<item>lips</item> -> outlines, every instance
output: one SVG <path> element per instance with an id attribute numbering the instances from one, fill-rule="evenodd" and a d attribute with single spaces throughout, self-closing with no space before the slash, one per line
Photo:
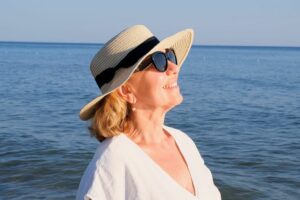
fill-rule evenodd
<path id="1" fill-rule="evenodd" d="M 175 83 L 168 84 L 162 87 L 165 89 L 176 88 L 178 87 L 177 82 L 173 82 Z"/>

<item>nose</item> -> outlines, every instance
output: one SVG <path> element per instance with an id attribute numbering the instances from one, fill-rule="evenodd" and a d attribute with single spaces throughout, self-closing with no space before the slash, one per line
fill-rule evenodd
<path id="1" fill-rule="evenodd" d="M 168 65 L 166 73 L 167 73 L 167 75 L 177 74 L 179 71 L 179 66 L 176 64 L 170 61 L 168 61 Z"/>

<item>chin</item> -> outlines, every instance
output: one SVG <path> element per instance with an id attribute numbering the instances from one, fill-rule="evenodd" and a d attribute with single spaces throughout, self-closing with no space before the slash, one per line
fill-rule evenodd
<path id="1" fill-rule="evenodd" d="M 168 106 L 166 106 L 167 110 L 169 110 L 175 107 L 183 102 L 183 98 L 181 94 L 180 96 L 177 97 L 173 99 L 172 98 L 172 102 L 169 102 Z"/>
<path id="2" fill-rule="evenodd" d="M 181 94 L 179 98 L 178 96 L 177 104 L 175 105 L 178 105 L 182 103 L 183 102 L 183 98 Z"/>

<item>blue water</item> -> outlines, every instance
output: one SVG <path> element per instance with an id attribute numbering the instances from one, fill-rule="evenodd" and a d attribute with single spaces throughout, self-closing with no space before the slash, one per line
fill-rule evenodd
<path id="1" fill-rule="evenodd" d="M 250 200 L 254 199 L 283 200 L 300 200 L 300 52 L 300 48 L 244 47 L 194 46 L 181 70 L 179 82 L 184 99 L 183 103 L 168 113 L 166 120 L 166 124 L 183 130 L 193 138 L 212 173 L 224 200 Z M 96 140 L 90 137 L 87 128 L 88 122 L 79 121 L 78 113 L 82 106 L 99 94 L 99 90 L 96 85 L 89 70 L 90 61 L 101 45 L 91 44 L 52 44 L 30 43 L 0 43 L 0 192 L 0 199 L 74 199 L 80 179 L 98 144 Z"/>

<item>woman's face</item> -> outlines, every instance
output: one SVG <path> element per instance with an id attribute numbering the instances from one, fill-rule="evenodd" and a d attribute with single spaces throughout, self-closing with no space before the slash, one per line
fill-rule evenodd
<path id="1" fill-rule="evenodd" d="M 175 106 L 181 103 L 183 99 L 182 95 L 181 95 L 179 87 L 177 83 L 179 70 L 179 67 L 175 64 L 169 61 L 168 62 L 168 69 L 164 72 L 158 72 L 152 63 L 147 69 L 134 73 L 128 81 L 127 84 L 129 84 L 136 99 L 136 103 L 133 105 L 138 109 L 155 109 L 160 108 L 165 111 L 169 110 Z"/>

